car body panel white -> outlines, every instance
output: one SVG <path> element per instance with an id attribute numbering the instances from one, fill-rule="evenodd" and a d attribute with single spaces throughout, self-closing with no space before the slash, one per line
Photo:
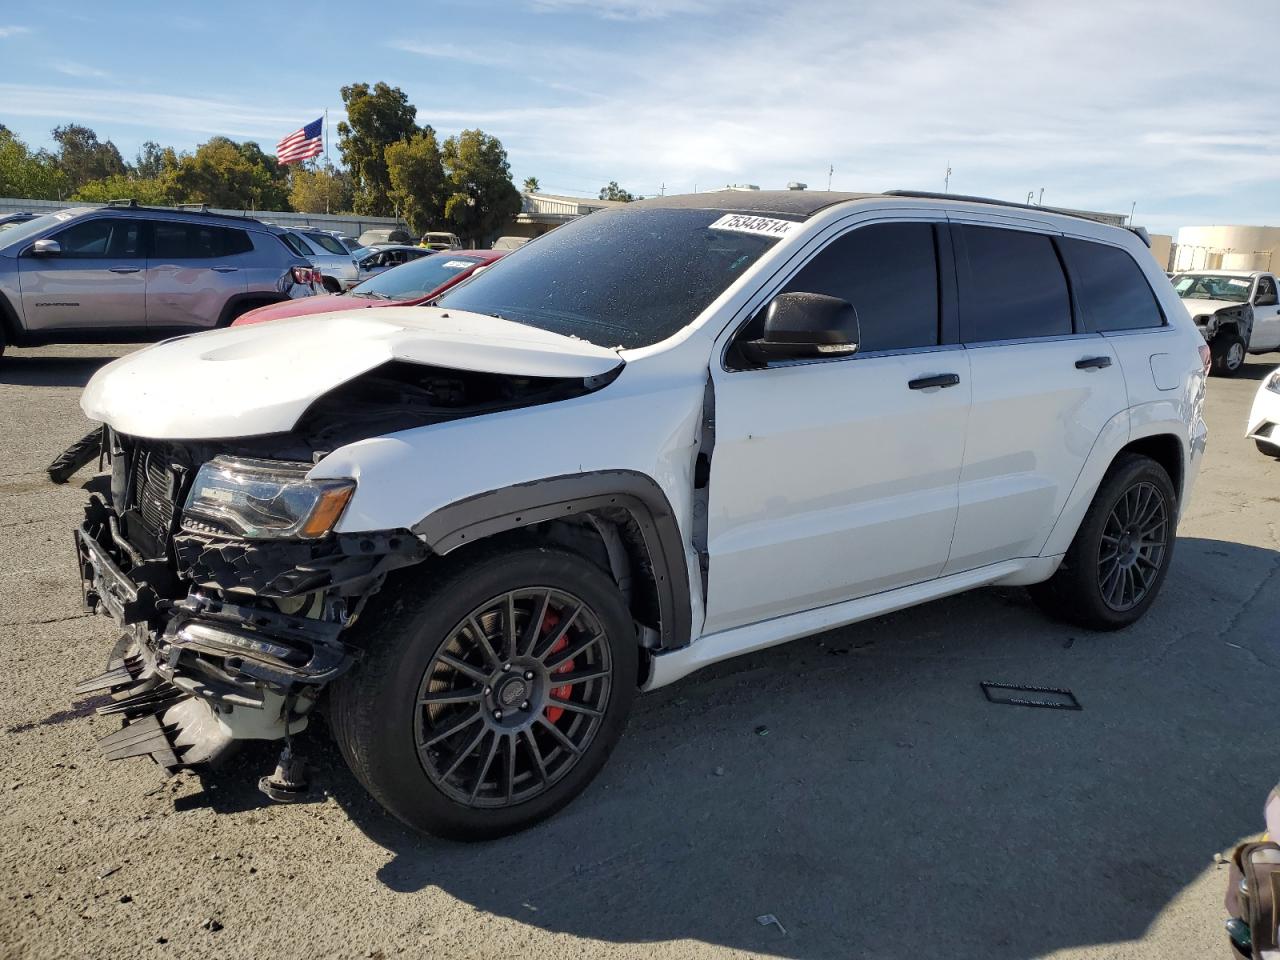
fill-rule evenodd
<path id="1" fill-rule="evenodd" d="M 1276 455 L 1280 456 L 1280 366 L 1264 378 L 1252 403 L 1246 426 L 1246 437 L 1271 445 Z M 1269 387 L 1274 381 L 1279 385 L 1275 388 Z"/>
<path id="2" fill-rule="evenodd" d="M 89 418 L 106 422 L 121 433 L 157 439 L 203 439 L 256 436 L 290 430 L 313 400 L 363 372 L 395 359 L 453 369 L 537 377 L 589 377 L 605 374 L 622 364 L 617 351 L 500 319 L 426 307 L 388 307 L 375 311 L 359 310 L 283 319 L 272 323 L 229 328 L 161 343 L 114 361 L 94 374 L 81 397 L 81 407 Z"/>

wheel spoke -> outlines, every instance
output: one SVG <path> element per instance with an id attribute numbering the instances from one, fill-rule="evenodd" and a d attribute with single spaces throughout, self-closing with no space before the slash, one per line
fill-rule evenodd
<path id="1" fill-rule="evenodd" d="M 532 761 L 534 770 L 540 782 L 545 783 L 549 780 L 543 756 L 531 729 L 525 728 L 520 731 L 521 738 L 525 741 L 526 750 L 529 754 Z"/>
<path id="2" fill-rule="evenodd" d="M 421 697 L 418 706 L 463 703 L 479 701 L 483 695 L 483 689 L 476 687 L 466 689 L 454 690 L 445 690 L 429 693 Z"/>
<path id="3" fill-rule="evenodd" d="M 548 590 L 544 592 L 542 599 L 535 612 L 526 625 L 524 635 L 521 639 L 518 648 L 518 656 L 529 655 L 537 641 L 549 607 L 552 593 Z"/>
<path id="4" fill-rule="evenodd" d="M 518 641 L 516 619 L 515 592 L 510 592 L 505 596 L 503 625 L 504 631 L 504 658 L 508 661 L 515 657 L 518 649 Z"/>
<path id="5" fill-rule="evenodd" d="M 478 668 L 467 663 L 447 652 L 440 652 L 437 658 L 440 662 L 482 684 L 488 683 L 488 674 Z"/>
<path id="6" fill-rule="evenodd" d="M 499 749 L 500 744 L 504 737 L 493 731 L 491 742 L 484 759 L 478 766 L 476 777 L 470 793 L 470 800 L 474 801 L 483 785 L 485 777 L 488 772 Z"/>
<path id="7" fill-rule="evenodd" d="M 473 712 L 463 719 L 451 725 L 428 740 L 424 744 L 425 747 L 429 747 L 450 737 L 471 725 L 473 723 L 481 719 L 481 715 L 478 709 Z"/>
<path id="8" fill-rule="evenodd" d="M 571 741 L 563 731 L 543 715 L 539 715 L 537 719 L 541 726 L 548 730 L 564 749 L 576 756 L 581 754 L 581 749 Z"/>
<path id="9" fill-rule="evenodd" d="M 503 753 L 504 754 L 499 782 L 505 803 L 510 803 L 513 797 L 516 774 L 516 764 L 517 738 L 515 733 L 509 733 L 503 737 L 504 746 Z"/>
<path id="10" fill-rule="evenodd" d="M 544 664 L 547 669 L 552 671 L 566 663 L 572 661 L 575 657 L 604 639 L 603 633 L 590 636 L 584 640 L 580 639 L 576 643 L 572 643 L 549 660 L 545 660 Z"/>
<path id="11" fill-rule="evenodd" d="M 548 702 L 553 708 L 556 707 L 593 717 L 603 717 L 603 712 L 597 709 L 586 706 L 577 702 L 550 697 Z"/>
<path id="12" fill-rule="evenodd" d="M 550 650 L 554 649 L 557 644 L 565 637 L 583 608 L 580 602 L 570 615 L 562 620 L 553 634 L 538 644 L 531 653 L 535 659 L 544 660 Z"/>
<path id="13" fill-rule="evenodd" d="M 440 775 L 443 781 L 447 781 L 464 760 L 476 749 L 486 735 L 490 733 L 489 729 L 482 725 L 480 729 L 471 740 L 452 757 L 447 768 L 442 771 Z"/>
<path id="14" fill-rule="evenodd" d="M 503 663 L 494 650 L 485 632 L 473 616 L 468 618 L 468 626 L 477 644 L 488 661 L 492 664 L 494 669 L 500 669 Z"/>
<path id="15" fill-rule="evenodd" d="M 608 676 L 611 671 L 605 667 L 583 669 L 554 675 L 551 682 L 555 688 L 573 685 Z"/>
<path id="16" fill-rule="evenodd" d="M 1115 598 L 1117 589 L 1119 586 L 1121 578 L 1121 567 L 1118 560 L 1103 580 L 1101 590 L 1104 596 L 1112 606 L 1116 606 L 1117 602 Z"/>

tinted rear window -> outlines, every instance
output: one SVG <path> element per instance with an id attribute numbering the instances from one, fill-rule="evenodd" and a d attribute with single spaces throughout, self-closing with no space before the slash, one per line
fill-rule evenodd
<path id="1" fill-rule="evenodd" d="M 777 241 L 777 237 L 710 227 L 726 216 L 722 210 L 625 208 L 595 212 L 568 223 L 510 255 L 441 298 L 439 305 L 498 317 L 586 340 L 598 345 L 634 348 L 659 342 L 685 327 Z"/>
<path id="2" fill-rule="evenodd" d="M 957 240 L 957 266 L 962 340 L 970 343 L 989 341 L 1063 335 L 1072 333 L 1071 309 L 1066 280 L 1049 236 L 1013 230 L 964 225 L 953 228 Z"/>
<path id="3" fill-rule="evenodd" d="M 252 243 L 246 232 L 242 230 L 198 224 L 166 221 L 153 221 L 152 255 L 160 259 L 216 259 L 249 252 L 253 249 Z"/>
<path id="4" fill-rule="evenodd" d="M 1127 252 L 1120 248 L 1080 240 L 1061 238 L 1059 242 L 1087 329 L 1099 331 L 1115 331 L 1157 327 L 1163 325 L 1164 319 L 1154 295 L 1139 266 Z"/>
<path id="5" fill-rule="evenodd" d="M 308 232 L 303 235 L 311 242 L 332 254 L 344 256 L 349 255 L 346 247 L 336 238 L 330 235 L 321 233 L 312 233 Z"/>
<path id="6" fill-rule="evenodd" d="M 859 352 L 864 352 L 936 345 L 939 341 L 939 316 L 937 271 L 933 226 L 927 223 L 888 223 L 863 226 L 831 242 L 785 286 L 786 291 L 818 293 L 845 299 L 856 308 L 860 330 Z"/>

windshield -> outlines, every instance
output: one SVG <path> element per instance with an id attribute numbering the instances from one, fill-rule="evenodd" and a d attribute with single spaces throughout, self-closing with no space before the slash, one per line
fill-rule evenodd
<path id="1" fill-rule="evenodd" d="M 12 243 L 19 243 L 44 231 L 70 218 L 66 213 L 53 213 L 39 216 L 31 220 L 0 226 L 0 243 L 6 246 Z"/>
<path id="2" fill-rule="evenodd" d="M 303 234 L 305 238 L 314 244 L 319 246 L 329 253 L 342 256 L 349 256 L 348 252 L 346 248 L 337 238 L 327 234 L 321 233 L 312 233 L 308 232 Z"/>
<path id="3" fill-rule="evenodd" d="M 353 296 L 395 300 L 415 300 L 424 298 L 450 280 L 479 265 L 477 260 L 446 253 L 418 258 L 389 270 L 359 284 L 350 291 Z"/>
<path id="4" fill-rule="evenodd" d="M 439 306 L 487 314 L 610 347 L 636 348 L 656 343 L 680 331 L 776 242 L 776 237 L 711 226 L 728 219 L 722 211 L 660 208 L 621 208 L 591 213 L 561 227 L 508 256 L 441 298 Z"/>
<path id="5" fill-rule="evenodd" d="M 1178 296 L 1185 299 L 1202 299 L 1227 301 L 1244 303 L 1248 300 L 1252 284 L 1252 278 L 1220 275 L 1208 275 L 1184 274 L 1175 278 L 1174 287 Z"/>

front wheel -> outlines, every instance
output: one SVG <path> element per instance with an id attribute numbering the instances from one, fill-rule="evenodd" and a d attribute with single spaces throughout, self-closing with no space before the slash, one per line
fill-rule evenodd
<path id="1" fill-rule="evenodd" d="M 484 554 L 446 574 L 422 568 L 385 587 L 381 603 L 365 612 L 352 639 L 367 649 L 361 663 L 332 688 L 332 726 L 340 749 L 358 779 L 383 806 L 408 825 L 446 838 L 481 841 L 523 829 L 557 812 L 583 791 L 603 765 L 621 733 L 637 686 L 637 641 L 629 610 L 612 579 L 589 560 L 564 550 L 532 547 Z"/>
<path id="2" fill-rule="evenodd" d="M 1210 343 L 1211 357 L 1211 373 L 1221 376 L 1236 376 L 1244 365 L 1246 354 L 1246 344 L 1243 338 L 1234 333 L 1221 333 Z"/>
<path id="3" fill-rule="evenodd" d="M 1051 616 L 1097 630 L 1116 630 L 1138 621 L 1157 596 L 1171 562 L 1176 526 L 1176 494 L 1167 472 L 1155 461 L 1139 454 L 1127 454 L 1116 461 L 1103 481 L 1057 573 L 1048 581 L 1028 588 L 1033 599 Z"/>
<path id="4" fill-rule="evenodd" d="M 1260 453 L 1270 458 L 1276 459 L 1280 459 L 1280 448 L 1274 444 L 1261 440 L 1255 439 L 1255 446 Z"/>

